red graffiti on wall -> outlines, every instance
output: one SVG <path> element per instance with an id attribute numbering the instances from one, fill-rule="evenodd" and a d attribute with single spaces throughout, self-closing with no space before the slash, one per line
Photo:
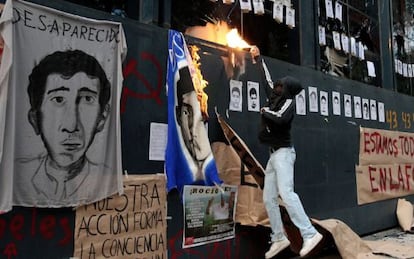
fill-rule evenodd
<path id="1" fill-rule="evenodd" d="M 17 256 L 17 251 L 15 243 L 10 243 L 8 244 L 7 244 L 3 252 L 4 255 L 9 259 L 13 257 Z"/>
<path id="2" fill-rule="evenodd" d="M 254 258 L 265 252 L 260 250 L 261 249 L 250 242 L 242 242 L 242 239 L 250 240 L 252 239 L 251 235 L 253 235 L 247 231 L 241 231 L 237 233 L 235 239 L 231 239 L 210 244 L 207 245 L 207 251 L 200 251 L 194 248 L 182 249 L 183 228 L 168 240 L 168 249 L 170 253 L 170 259 L 177 259 L 190 256 L 191 257 L 203 259 L 216 258 Z M 265 244 L 266 242 L 262 243 Z"/>
<path id="3" fill-rule="evenodd" d="M 147 92 L 137 92 L 133 90 L 129 87 L 124 85 L 122 94 L 121 99 L 121 104 L 120 108 L 121 110 L 121 114 L 125 112 L 127 102 L 128 98 L 143 99 L 154 99 L 157 104 L 161 106 L 162 102 L 160 96 L 162 85 L 162 74 L 163 76 L 161 65 L 153 54 L 145 52 L 142 52 L 140 56 L 142 60 L 151 62 L 155 66 L 157 79 L 156 85 L 154 87 L 153 83 L 148 80 L 144 74 L 137 70 L 138 61 L 135 59 L 131 59 L 126 62 L 123 69 L 123 73 L 124 79 L 130 76 L 134 76 L 139 81 L 143 84 Z"/>
<path id="4" fill-rule="evenodd" d="M 2 240 L 8 232 L 10 235 L 11 241 L 3 247 L 0 247 L 1 251 L 8 259 L 17 256 L 18 252 L 18 247 L 19 241 L 22 241 L 27 238 L 43 239 L 43 240 L 47 241 L 51 240 L 57 236 L 63 236 L 57 242 L 58 245 L 63 246 L 68 245 L 73 239 L 73 230 L 70 225 L 69 218 L 65 217 L 59 219 L 53 215 L 38 216 L 36 208 L 32 208 L 30 216 L 25 217 L 22 213 L 17 213 L 8 220 L 0 217 L 0 240 Z M 28 229 L 27 224 L 30 224 Z"/>

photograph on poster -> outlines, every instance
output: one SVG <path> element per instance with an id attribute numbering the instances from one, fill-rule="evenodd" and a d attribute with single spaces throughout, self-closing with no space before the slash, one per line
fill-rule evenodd
<path id="1" fill-rule="evenodd" d="M 385 122 L 385 112 L 384 103 L 382 102 L 378 102 L 378 118 L 379 122 Z"/>
<path id="2" fill-rule="evenodd" d="M 318 112 L 318 97 L 317 88 L 315 87 L 310 87 L 312 86 L 308 87 L 309 103 L 309 111 L 312 112 Z"/>
<path id="3" fill-rule="evenodd" d="M 370 115 L 369 100 L 365 98 L 363 98 L 362 101 L 362 107 L 363 111 L 362 112 L 363 118 L 364 120 L 368 120 L 370 119 Z"/>
<path id="4" fill-rule="evenodd" d="M 370 119 L 373 120 L 377 120 L 377 104 L 376 100 L 371 99 L 369 100 L 370 106 Z"/>
<path id="5" fill-rule="evenodd" d="M 362 118 L 361 103 L 361 97 L 357 96 L 354 96 L 354 114 L 355 118 Z"/>
<path id="6" fill-rule="evenodd" d="M 344 95 L 344 111 L 345 117 L 352 117 L 352 100 L 351 95 L 345 94 Z"/>
<path id="7" fill-rule="evenodd" d="M 193 247 L 209 243 L 225 240 L 230 238 L 234 238 L 235 234 L 235 222 L 234 222 L 238 188 L 237 186 L 229 185 L 222 185 L 220 188 L 215 186 L 205 186 L 185 185 L 183 196 L 184 221 L 183 248 Z"/>
<path id="8" fill-rule="evenodd" d="M 333 114 L 336 115 L 341 115 L 340 94 L 339 92 L 333 91 L 332 94 L 332 102 Z"/>
<path id="9" fill-rule="evenodd" d="M 325 91 L 320 91 L 320 111 L 321 115 L 327 116 L 329 115 L 328 108 L 328 93 Z"/>
<path id="10" fill-rule="evenodd" d="M 240 81 L 234 80 L 230 80 L 230 97 L 229 110 L 241 112 L 242 110 L 242 82 Z"/>
<path id="11" fill-rule="evenodd" d="M 248 100 L 247 98 L 248 110 L 249 111 L 259 112 L 260 110 L 260 104 L 259 87 L 259 83 L 250 81 L 248 81 L 247 84 Z"/>
<path id="12" fill-rule="evenodd" d="M 305 94 L 305 90 L 303 89 L 300 93 L 295 96 L 296 102 L 296 114 L 301 115 L 306 115 L 306 103 Z"/>

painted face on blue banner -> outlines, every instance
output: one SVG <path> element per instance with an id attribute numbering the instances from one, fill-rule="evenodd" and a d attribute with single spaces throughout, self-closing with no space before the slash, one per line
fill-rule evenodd
<path id="1" fill-rule="evenodd" d="M 188 150 L 196 161 L 201 161 L 205 160 L 210 153 L 208 139 L 202 118 L 201 116 L 196 116 L 195 110 L 199 105 L 196 95 L 195 90 L 190 92 L 182 95 L 182 105 L 180 111 L 178 115 L 180 120 L 181 130 L 183 138 Z"/>
<path id="2" fill-rule="evenodd" d="M 55 164 L 59 167 L 64 168 L 68 167 L 84 156 L 88 148 L 92 142 L 97 131 L 97 127 L 101 120 L 99 100 L 99 79 L 89 77 L 83 72 L 78 72 L 70 78 L 65 78 L 58 74 L 52 74 L 47 77 L 45 93 L 40 109 L 41 119 L 40 123 L 41 131 L 41 136 L 50 156 Z"/>

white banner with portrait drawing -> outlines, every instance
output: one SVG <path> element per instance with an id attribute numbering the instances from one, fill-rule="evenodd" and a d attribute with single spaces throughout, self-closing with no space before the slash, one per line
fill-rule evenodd
<path id="1" fill-rule="evenodd" d="M 3 11 L 4 5 L 2 8 L 2 15 L 0 19 L 0 33 L 2 40 L 2 50 L 0 72 L 0 167 L 2 164 L 3 158 L 4 142 L 5 138 L 4 133 L 6 126 L 6 114 L 9 76 L 10 67 L 12 62 L 11 51 L 12 46 L 11 37 L 12 10 L 10 8 L 6 8 L 7 12 Z M 13 176 L 12 172 L 5 173 L 0 170 L 0 214 L 1 214 L 11 209 L 12 191 L 12 186 Z"/>
<path id="2" fill-rule="evenodd" d="M 119 98 L 122 86 L 122 59 L 126 54 L 126 41 L 121 24 L 108 21 L 99 21 L 69 14 L 27 2 L 14 0 L 7 1 L 5 13 L 9 22 L 4 23 L 11 32 L 5 42 L 13 41 L 12 58 L 13 62 L 10 71 L 8 89 L 5 137 L 3 158 L 0 167 L 0 174 L 11 183 L 6 189 L 0 188 L 0 197 L 13 195 L 11 200 L 0 200 L 0 210 L 10 210 L 12 205 L 47 207 L 75 206 L 100 200 L 123 190 L 120 139 Z"/>

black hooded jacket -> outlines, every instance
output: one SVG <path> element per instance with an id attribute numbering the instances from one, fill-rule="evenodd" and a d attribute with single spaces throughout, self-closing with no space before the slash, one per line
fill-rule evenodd
<path id="1" fill-rule="evenodd" d="M 292 121 L 294 117 L 295 103 L 295 97 L 303 88 L 298 80 L 292 77 L 287 76 L 279 80 L 283 86 L 282 93 L 279 95 L 273 90 L 266 106 L 262 108 L 261 123 L 259 133 L 259 138 L 260 142 L 267 145 L 275 150 L 282 147 L 292 147 L 290 130 Z"/>

